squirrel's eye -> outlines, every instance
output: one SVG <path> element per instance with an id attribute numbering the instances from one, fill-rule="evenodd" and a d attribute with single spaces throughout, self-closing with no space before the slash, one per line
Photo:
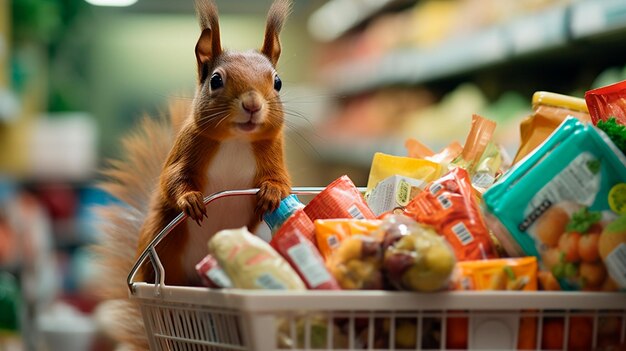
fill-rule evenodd
<path id="1" fill-rule="evenodd" d="M 221 75 L 218 73 L 213 73 L 210 80 L 210 86 L 212 90 L 215 90 L 223 87 L 224 85 Z"/>
<path id="2" fill-rule="evenodd" d="M 277 74 L 274 78 L 274 88 L 276 91 L 280 91 L 282 87 L 282 82 L 280 78 L 279 78 Z"/>

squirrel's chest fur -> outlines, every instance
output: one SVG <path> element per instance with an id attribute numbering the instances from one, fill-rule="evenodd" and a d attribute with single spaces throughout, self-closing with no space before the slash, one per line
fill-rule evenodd
<path id="1" fill-rule="evenodd" d="M 207 206 L 207 216 L 199 227 L 191 218 L 185 222 L 190 235 L 185 246 L 183 256 L 183 266 L 187 271 L 188 276 L 195 278 L 194 266 L 208 253 L 207 243 L 210 237 L 219 230 L 236 228 L 248 225 L 254 213 L 254 198 L 249 196 L 222 198 L 215 201 Z M 221 142 L 219 149 L 209 164 L 205 174 L 207 178 L 203 194 L 208 195 L 225 190 L 246 189 L 254 187 L 254 180 L 256 173 L 256 160 L 250 142 L 237 140 Z"/>

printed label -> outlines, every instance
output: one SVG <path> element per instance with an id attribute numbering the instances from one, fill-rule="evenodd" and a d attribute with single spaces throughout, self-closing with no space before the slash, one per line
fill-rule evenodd
<path id="1" fill-rule="evenodd" d="M 230 279 L 224 271 L 220 268 L 213 268 L 206 272 L 206 276 L 217 285 L 223 288 L 232 288 L 232 283 Z"/>
<path id="2" fill-rule="evenodd" d="M 442 194 L 437 197 L 438 202 L 439 202 L 443 209 L 447 209 L 451 207 L 452 204 L 450 200 L 448 199 L 446 195 Z"/>
<path id="3" fill-rule="evenodd" d="M 481 172 L 477 173 L 473 176 L 471 181 L 474 186 L 482 188 L 489 188 L 495 181 L 495 177 L 489 174 L 490 173 Z"/>
<path id="4" fill-rule="evenodd" d="M 336 248 L 339 244 L 339 242 L 336 236 L 335 235 L 331 235 L 327 237 L 327 242 L 330 248 Z"/>
<path id="5" fill-rule="evenodd" d="M 407 182 L 406 181 L 401 179 L 398 184 L 398 189 L 396 198 L 396 202 L 401 206 L 405 206 L 409 203 L 411 191 L 411 185 Z"/>
<path id="6" fill-rule="evenodd" d="M 461 243 L 464 246 L 474 241 L 474 237 L 473 236 L 466 226 L 465 226 L 463 222 L 460 222 L 456 224 L 451 228 L 453 232 L 457 237 Z"/>
<path id="7" fill-rule="evenodd" d="M 350 215 L 351 216 L 356 219 L 365 219 L 364 215 L 362 213 L 356 205 L 354 205 L 347 209 Z"/>
<path id="8" fill-rule="evenodd" d="M 626 243 L 621 243 L 606 257 L 605 262 L 608 271 L 610 275 L 620 287 L 626 289 Z"/>
<path id="9" fill-rule="evenodd" d="M 258 277 L 255 281 L 255 284 L 263 289 L 283 290 L 287 288 L 272 275 L 268 273 L 264 273 Z"/>
<path id="10" fill-rule="evenodd" d="M 430 186 L 429 190 L 432 195 L 434 195 L 440 191 L 443 190 L 443 185 L 439 184 L 440 183 L 435 183 Z"/>
<path id="11" fill-rule="evenodd" d="M 611 209 L 618 214 L 622 215 L 626 213 L 626 183 L 619 183 L 611 188 L 608 195 L 608 202 Z"/>
<path id="12" fill-rule="evenodd" d="M 314 288 L 322 284 L 331 280 L 331 277 L 321 261 L 315 259 L 314 253 L 309 245 L 305 243 L 300 243 L 288 249 L 287 253 L 294 263 L 299 269 L 302 274 L 311 287 Z"/>

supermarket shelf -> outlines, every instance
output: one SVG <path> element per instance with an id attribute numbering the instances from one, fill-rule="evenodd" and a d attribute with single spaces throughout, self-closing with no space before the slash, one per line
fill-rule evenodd
<path id="1" fill-rule="evenodd" d="M 432 49 L 406 48 L 397 50 L 375 59 L 369 58 L 353 61 L 329 69 L 325 74 L 327 82 L 340 94 L 351 94 L 391 85 L 414 85 L 446 78 L 522 58 L 527 55 L 558 50 L 572 44 L 577 40 L 591 40 L 598 36 L 617 33 L 626 30 L 626 1 L 620 0 L 579 1 L 566 7 L 558 7 L 545 10 L 537 14 L 526 15 L 516 20 L 482 29 L 465 36 L 453 38 Z"/>
<path id="2" fill-rule="evenodd" d="M 331 0 L 324 5 L 310 16 L 308 23 L 309 32 L 318 40 L 323 41 L 331 41 L 336 39 L 378 14 L 387 9 L 396 8 L 401 8 L 413 4 L 418 0 Z"/>

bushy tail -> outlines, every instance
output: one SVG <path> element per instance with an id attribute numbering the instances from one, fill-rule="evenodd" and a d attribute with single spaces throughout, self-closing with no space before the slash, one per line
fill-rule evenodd
<path id="1" fill-rule="evenodd" d="M 138 129 L 132 134 L 123 139 L 123 159 L 111 161 L 109 167 L 102 172 L 107 179 L 99 186 L 122 203 L 99 208 L 100 226 L 102 237 L 93 248 L 97 258 L 99 273 L 96 279 L 103 301 L 98 310 L 98 319 L 106 333 L 129 349 L 148 349 L 148 343 L 143 323 L 138 306 L 129 300 L 126 279 L 135 261 L 137 250 L 140 228 L 148 212 L 151 198 L 157 189 L 158 179 L 167 156 L 173 143 L 174 135 L 188 114 L 188 103 L 179 101 L 170 103 L 170 122 L 154 120 L 147 117 L 143 119 Z"/>

